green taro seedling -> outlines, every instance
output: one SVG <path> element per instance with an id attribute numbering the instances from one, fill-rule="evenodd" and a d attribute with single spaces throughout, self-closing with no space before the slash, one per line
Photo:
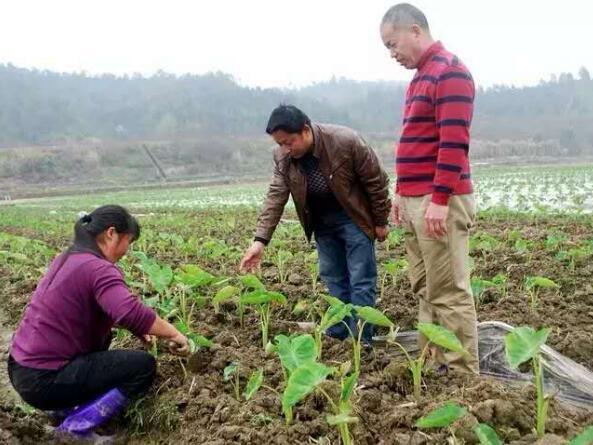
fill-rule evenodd
<path id="1" fill-rule="evenodd" d="M 472 277 L 470 281 L 472 293 L 478 307 L 482 301 L 482 297 L 485 291 L 496 287 L 496 284 L 492 281 L 487 280 L 477 277 Z"/>
<path id="2" fill-rule="evenodd" d="M 237 308 L 240 325 L 243 329 L 244 323 L 245 305 L 244 305 L 241 297 L 246 294 L 256 291 L 265 291 L 265 287 L 258 277 L 252 274 L 248 274 L 240 277 L 240 281 L 243 288 L 242 294 L 239 298 Z"/>
<path id="3" fill-rule="evenodd" d="M 213 346 L 213 342 L 207 338 L 199 334 L 192 332 L 191 328 L 182 320 L 180 320 L 175 323 L 175 327 L 184 335 L 187 337 L 189 345 L 189 350 L 190 354 L 194 354 L 203 348 L 209 348 Z M 187 372 L 181 358 L 179 358 L 179 363 L 181 364 L 184 374 L 185 378 L 187 378 Z M 154 344 L 156 354 L 156 341 Z"/>
<path id="4" fill-rule="evenodd" d="M 223 373 L 223 380 L 226 382 L 230 382 L 232 386 L 234 394 L 236 400 L 240 400 L 240 386 L 239 363 L 237 362 L 233 362 L 224 368 Z"/>
<path id="5" fill-rule="evenodd" d="M 270 320 L 273 305 L 285 305 L 287 301 L 286 297 L 282 293 L 271 291 L 267 291 L 264 289 L 259 289 L 240 295 L 240 302 L 242 306 L 253 306 L 260 316 L 260 324 L 263 348 L 265 349 L 268 343 L 268 336 Z"/>
<path id="6" fill-rule="evenodd" d="M 496 287 L 496 288 L 500 293 L 503 299 L 507 297 L 508 289 L 508 277 L 506 274 L 500 273 L 493 277 L 491 281 Z"/>
<path id="7" fill-rule="evenodd" d="M 353 347 L 353 353 L 354 373 L 360 373 L 361 365 L 362 339 L 365 326 L 369 323 L 376 326 L 389 328 L 390 332 L 389 338 L 395 338 L 395 324 L 384 314 L 380 311 L 370 306 L 358 306 L 354 305 L 353 307 L 358 319 L 357 325 L 358 333 L 356 337 L 351 331 L 350 333 L 353 339 L 352 343 Z"/>
<path id="8" fill-rule="evenodd" d="M 547 418 L 547 414 L 549 403 L 549 399 L 544 392 L 544 379 L 543 370 L 540 353 L 540 349 L 545 343 L 549 334 L 550 330 L 545 328 L 537 331 L 530 327 L 517 327 L 505 336 L 505 349 L 508 362 L 513 369 L 517 369 L 524 362 L 531 360 L 534 376 L 537 395 L 536 408 L 536 430 L 538 438 L 544 437 L 545 429 L 545 425 Z"/>
<path id="9" fill-rule="evenodd" d="M 390 337 L 395 338 L 395 324 L 386 316 L 381 311 L 369 306 L 360 306 L 342 303 L 344 302 L 332 296 L 322 296 L 330 305 L 330 306 L 316 330 L 316 342 L 321 352 L 321 334 L 330 327 L 340 322 L 344 323 L 352 339 L 354 371 L 360 373 L 362 345 L 362 337 L 366 324 L 372 324 L 377 326 L 390 328 Z M 357 327 L 357 335 L 353 333 L 350 327 L 344 320 L 345 316 L 352 316 L 352 310 L 358 318 Z"/>
<path id="10" fill-rule="evenodd" d="M 233 362 L 224 368 L 223 373 L 223 380 L 230 383 L 233 389 L 234 398 L 239 401 L 241 396 L 240 387 L 240 372 L 241 364 L 238 362 Z M 252 373 L 246 385 L 242 395 L 246 401 L 249 401 L 257 392 L 263 384 L 263 376 L 264 374 L 263 369 L 258 369 Z"/>
<path id="11" fill-rule="evenodd" d="M 421 417 L 415 424 L 416 427 L 424 429 L 431 428 L 448 428 L 451 435 L 451 439 L 450 442 L 455 445 L 459 443 L 451 427 L 453 423 L 465 416 L 467 413 L 467 409 L 453 402 L 447 402 L 445 405 L 434 410 L 425 416 Z"/>
<path id="12" fill-rule="evenodd" d="M 350 304 L 345 304 L 336 298 L 325 295 L 321 297 L 330 304 L 323 316 L 315 328 L 314 335 L 318 360 L 321 360 L 323 347 L 323 335 L 328 329 L 337 324 L 342 322 L 347 317 L 352 315 L 353 306 Z"/>
<path id="13" fill-rule="evenodd" d="M 333 371 L 335 370 L 315 361 L 310 361 L 302 364 L 293 370 L 288 378 L 286 386 L 283 393 L 281 403 L 287 426 L 293 421 L 293 410 L 294 406 L 319 387 Z"/>
<path id="14" fill-rule="evenodd" d="M 531 276 L 526 278 L 525 283 L 525 288 L 529 293 L 530 301 L 530 305 L 532 312 L 535 312 L 539 302 L 538 296 L 540 289 L 559 289 L 560 286 L 549 278 L 538 276 Z"/>
<path id="15" fill-rule="evenodd" d="M 467 354 L 460 342 L 453 332 L 439 325 L 428 323 L 418 323 L 417 328 L 419 332 L 426 338 L 426 343 L 417 359 L 412 359 L 407 350 L 400 344 L 394 341 L 393 343 L 401 349 L 407 360 L 409 369 L 412 375 L 414 390 L 414 397 L 417 402 L 420 401 L 422 373 L 429 348 L 431 344 L 435 345 L 449 351 L 463 354 Z"/>
<path id="16" fill-rule="evenodd" d="M 194 265 L 189 264 L 181 266 L 180 270 L 175 274 L 174 279 L 177 284 L 179 289 L 177 301 L 181 319 L 190 326 L 193 310 L 196 304 L 204 305 L 204 298 L 196 296 L 196 291 L 200 288 L 208 286 L 213 283 L 216 279 L 213 275 Z M 190 307 L 189 297 L 193 296 L 193 300 Z"/>
<path id="17" fill-rule="evenodd" d="M 406 271 L 408 267 L 408 263 L 406 259 L 402 258 L 396 261 L 389 260 L 383 264 L 384 271 L 381 280 L 380 293 L 380 297 L 383 298 L 388 278 L 391 278 L 391 283 L 394 287 L 398 278 Z"/>
<path id="18" fill-rule="evenodd" d="M 400 245 L 404 241 L 405 235 L 405 229 L 401 227 L 398 227 L 391 229 L 387 238 L 384 243 L 386 251 L 389 253 L 391 250 Z"/>
<path id="19" fill-rule="evenodd" d="M 326 417 L 328 424 L 337 427 L 343 445 L 350 445 L 353 443 L 349 429 L 350 424 L 358 422 L 358 418 L 352 415 L 352 405 L 351 398 L 358 382 L 359 374 L 355 372 L 348 376 L 344 375 L 341 379 L 341 388 L 339 400 L 336 402 L 321 388 L 319 388 L 320 392 L 325 396 L 333 410 L 334 414 Z"/>
<path id="20" fill-rule="evenodd" d="M 188 325 L 181 320 L 177 321 L 174 326 L 184 335 L 188 338 L 190 353 L 192 354 L 198 351 L 203 348 L 209 348 L 213 346 L 213 342 L 207 338 L 199 334 L 192 332 Z"/>
<path id="21" fill-rule="evenodd" d="M 281 284 L 285 283 L 288 277 L 289 272 L 288 263 L 293 259 L 293 254 L 289 251 L 281 249 L 278 249 L 274 257 L 274 262 L 277 268 L 278 272 L 278 277 Z"/>
<path id="22" fill-rule="evenodd" d="M 243 393 L 243 396 L 247 402 L 254 396 L 262 385 L 264 377 L 264 373 L 263 369 L 259 369 L 254 371 L 250 377 Z"/>
<path id="23" fill-rule="evenodd" d="M 317 291 L 319 275 L 319 268 L 318 255 L 316 251 L 315 251 L 306 256 L 306 261 L 309 272 L 313 294 L 316 295 Z"/>

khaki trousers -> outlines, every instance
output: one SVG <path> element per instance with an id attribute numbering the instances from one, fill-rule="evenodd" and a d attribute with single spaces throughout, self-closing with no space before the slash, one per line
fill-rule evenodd
<path id="1" fill-rule="evenodd" d="M 447 220 L 447 233 L 440 239 L 430 238 L 426 233 L 424 217 L 427 207 L 431 200 L 431 195 L 416 197 L 401 197 L 400 206 L 401 219 L 406 230 L 405 241 L 409 265 L 409 276 L 413 292 L 419 299 L 419 321 L 439 324 L 455 333 L 469 355 L 454 353 L 430 346 L 430 357 L 436 365 L 446 364 L 452 368 L 473 373 L 479 374 L 477 319 L 470 283 L 469 252 L 469 234 L 475 220 L 475 201 L 472 194 L 450 196 Z M 426 339 L 421 334 L 419 342 L 421 350 L 426 344 Z"/>

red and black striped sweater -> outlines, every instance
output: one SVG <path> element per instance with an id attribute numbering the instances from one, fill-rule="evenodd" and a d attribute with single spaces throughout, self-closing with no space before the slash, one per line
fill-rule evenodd
<path id="1" fill-rule="evenodd" d="M 435 42 L 423 55 L 418 64 L 418 69 L 407 90 L 402 131 L 396 150 L 396 169 L 397 179 L 396 192 L 402 196 L 420 196 L 432 193 L 432 202 L 446 206 L 451 194 L 466 194 L 472 192 L 469 158 L 470 129 L 475 91 L 473 80 L 468 70 L 458 58 L 446 50 L 440 42 Z"/>

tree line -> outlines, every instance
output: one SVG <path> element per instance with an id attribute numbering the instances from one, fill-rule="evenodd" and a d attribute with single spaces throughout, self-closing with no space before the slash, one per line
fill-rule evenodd
<path id="1" fill-rule="evenodd" d="M 337 78 L 300 88 L 287 89 L 246 87 L 237 83 L 231 75 L 219 72 L 200 75 L 177 75 L 161 72 L 149 77 L 138 75 L 126 76 L 73 74 L 20 68 L 10 65 L 0 65 L 0 146 L 11 147 L 22 145 L 56 145 L 94 139 L 113 141 L 154 140 L 181 140 L 193 138 L 262 135 L 270 111 L 281 102 L 292 103 L 303 108 L 315 120 L 348 125 L 366 134 L 385 135 L 395 138 L 400 127 L 401 111 L 406 84 L 401 82 L 359 81 Z M 524 139 L 536 141 L 554 140 L 573 153 L 593 152 L 593 106 L 593 81 L 585 67 L 576 76 L 566 73 L 543 80 L 536 86 L 518 87 L 501 85 L 477 89 L 473 131 L 474 138 L 492 141 Z"/>

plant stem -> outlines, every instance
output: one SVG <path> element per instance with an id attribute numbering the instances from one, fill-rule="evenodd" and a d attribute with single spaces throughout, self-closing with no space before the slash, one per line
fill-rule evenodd
<path id="1" fill-rule="evenodd" d="M 262 337 L 263 348 L 265 349 L 268 342 L 268 332 L 270 316 L 270 304 L 264 304 L 261 309 L 260 315 L 261 319 L 261 323 Z"/>
<path id="2" fill-rule="evenodd" d="M 538 438 L 542 438 L 545 433 L 545 426 L 547 418 L 547 413 L 549 402 L 545 397 L 544 388 L 543 369 L 539 352 L 533 358 L 534 377 L 536 381 L 537 402 L 536 425 L 536 430 Z"/>
<path id="3" fill-rule="evenodd" d="M 317 360 L 321 361 L 322 353 L 322 334 L 323 334 L 320 328 L 318 327 L 317 327 L 314 332 L 314 337 L 316 345 L 317 353 Z"/>
<path id="4" fill-rule="evenodd" d="M 235 398 L 239 401 L 240 399 L 240 381 L 238 373 L 238 369 L 235 374 L 234 385 Z"/>

